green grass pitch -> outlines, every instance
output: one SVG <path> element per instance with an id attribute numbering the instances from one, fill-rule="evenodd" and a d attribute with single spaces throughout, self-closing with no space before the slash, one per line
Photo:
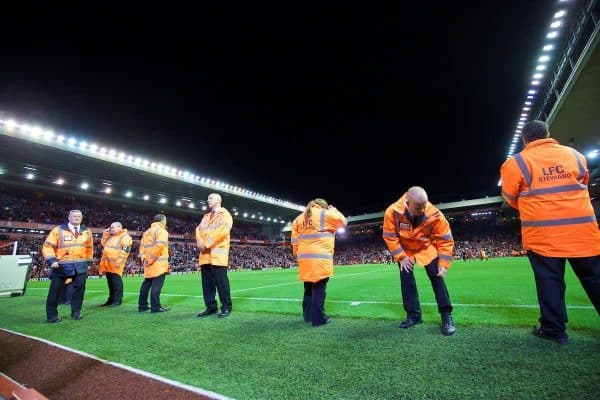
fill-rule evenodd
<path id="1" fill-rule="evenodd" d="M 528 332 L 537 323 L 538 311 L 533 275 L 525 257 L 482 261 L 455 261 L 447 277 L 448 289 L 455 308 L 453 314 L 458 331 L 454 337 L 443 337 L 439 330 L 439 319 L 431 287 L 422 267 L 417 269 L 416 276 L 425 324 L 406 330 L 399 329 L 398 324 L 404 317 L 401 300 L 398 267 L 381 265 L 338 266 L 328 286 L 326 309 L 334 322 L 314 329 L 303 322 L 301 315 L 302 284 L 297 280 L 296 270 L 246 271 L 229 273 L 233 300 L 233 314 L 222 320 L 211 317 L 200 319 L 195 315 L 203 309 L 200 274 L 168 276 L 162 292 L 162 305 L 172 308 L 170 312 L 159 314 L 137 313 L 137 299 L 141 278 L 124 278 L 124 305 L 117 308 L 98 307 L 106 298 L 106 280 L 88 279 L 82 321 L 69 320 L 69 306 L 60 306 L 59 313 L 65 319 L 59 324 L 45 324 L 44 306 L 48 282 L 30 282 L 25 297 L 0 299 L 0 327 L 47 339 L 107 359 L 239 399 L 508 399 L 597 399 L 600 394 L 600 319 L 570 268 L 566 273 L 570 345 L 563 347 L 534 337 Z"/>

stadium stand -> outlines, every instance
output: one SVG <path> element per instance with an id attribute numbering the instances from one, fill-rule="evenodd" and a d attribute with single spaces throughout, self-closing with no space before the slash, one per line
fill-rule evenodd
<path id="1" fill-rule="evenodd" d="M 153 212 L 93 200 L 88 203 L 84 200 L 74 201 L 66 194 L 64 198 L 36 192 L 23 192 L 16 194 L 0 193 L 0 240 L 17 240 L 19 254 L 29 254 L 33 256 L 31 279 L 46 279 L 49 272 L 42 259 L 40 249 L 46 234 L 51 227 L 62 222 L 70 209 L 79 208 L 84 212 L 84 222 L 95 229 L 96 243 L 95 255 L 99 256 L 102 252 L 99 243 L 100 231 L 114 221 L 122 221 L 134 238 L 132 253 L 126 266 L 125 275 L 140 275 L 144 271 L 138 257 L 140 232 L 148 227 Z M 522 255 L 518 220 L 514 217 L 504 217 L 499 209 L 486 207 L 480 209 L 448 213 L 456 242 L 454 259 L 476 259 L 482 249 L 489 258 Z M 230 269 L 235 270 L 250 270 L 274 268 L 288 268 L 297 265 L 287 241 L 268 237 L 252 224 L 236 221 L 232 235 L 233 244 L 230 257 Z M 367 263 L 380 264 L 386 261 L 385 247 L 381 237 L 382 227 L 379 221 L 350 226 L 346 232 L 339 234 L 334 261 L 335 265 L 363 264 Z M 170 246 L 170 256 L 171 274 L 196 272 L 198 254 L 193 237 L 194 229 L 198 222 L 196 216 L 180 213 L 169 217 L 169 230 L 174 233 Z M 89 275 L 97 275 L 97 259 Z M 34 226 L 41 229 L 27 229 L 26 226 Z"/>

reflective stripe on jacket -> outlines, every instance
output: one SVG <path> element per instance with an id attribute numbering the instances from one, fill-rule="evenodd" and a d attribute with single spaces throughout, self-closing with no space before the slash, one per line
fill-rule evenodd
<path id="1" fill-rule="evenodd" d="M 211 213 L 205 214 L 201 222 L 196 229 L 196 240 L 204 244 L 206 248 L 199 256 L 199 265 L 209 264 L 219 266 L 228 266 L 228 262 L 230 246 L 230 232 L 232 228 L 233 222 L 232 216 L 225 208 L 221 207 L 211 218 Z"/>
<path id="2" fill-rule="evenodd" d="M 106 231 L 104 232 L 101 240 L 101 244 L 104 248 L 99 266 L 99 272 L 118 273 L 121 277 L 132 246 L 132 239 L 125 228 L 119 234 L 112 236 Z"/>
<path id="3" fill-rule="evenodd" d="M 296 217 L 292 224 L 291 238 L 293 253 L 297 258 L 299 279 L 305 282 L 317 282 L 325 278 L 333 276 L 333 260 L 336 229 L 346 226 L 346 219 L 340 212 L 335 209 L 324 209 L 318 206 L 311 207 L 311 217 L 307 222 L 305 219 L 305 212 Z"/>
<path id="4" fill-rule="evenodd" d="M 413 226 L 406 207 L 406 192 L 399 200 L 387 208 L 384 215 L 383 238 L 393 258 L 397 261 L 407 256 L 414 257 L 421 266 L 425 266 L 432 262 L 435 258 L 439 258 L 438 263 L 440 267 L 449 268 L 453 259 L 453 252 L 454 242 L 449 224 L 444 215 L 428 201 L 421 222 L 418 226 Z"/>
<path id="5" fill-rule="evenodd" d="M 169 235 L 163 224 L 159 222 L 154 222 L 149 229 L 144 232 L 140 245 L 140 257 L 143 264 L 147 259 L 148 263 L 148 266 L 144 266 L 144 278 L 150 278 L 157 277 L 168 272 L 168 257 L 169 259 L 168 247 Z"/>
<path id="6" fill-rule="evenodd" d="M 82 225 L 79 228 L 79 233 L 77 237 L 70 231 L 67 223 L 52 229 L 45 241 L 42 248 L 42 253 L 49 267 L 55 261 L 59 262 L 60 267 L 51 271 L 51 275 L 66 276 L 72 276 L 76 273 L 85 273 L 91 265 L 93 261 L 93 236 L 90 229 Z"/>
<path id="7" fill-rule="evenodd" d="M 584 156 L 571 147 L 563 146 L 553 139 L 540 139 L 529 143 L 523 151 L 504 162 L 501 168 L 502 194 L 506 201 L 520 212 L 523 247 L 543 256 L 552 257 L 584 257 L 600 255 L 600 233 L 587 186 L 589 179 L 589 174 Z"/>

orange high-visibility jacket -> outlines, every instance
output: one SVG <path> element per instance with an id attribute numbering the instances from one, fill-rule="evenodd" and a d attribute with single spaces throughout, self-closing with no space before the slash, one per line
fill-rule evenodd
<path id="1" fill-rule="evenodd" d="M 144 267 L 144 278 L 150 278 L 157 277 L 168 272 L 168 259 L 169 255 L 168 250 L 168 245 L 169 235 L 165 227 L 165 225 L 160 222 L 154 222 L 148 230 L 143 235 L 140 245 L 140 257 L 143 263 L 146 259 L 150 265 Z"/>
<path id="2" fill-rule="evenodd" d="M 85 273 L 91 265 L 93 261 L 93 236 L 90 229 L 82 225 L 79 228 L 79 233 L 77 237 L 70 231 L 67 222 L 52 229 L 45 241 L 42 248 L 42 253 L 48 266 L 58 260 L 60 267 L 56 269 L 53 269 L 51 273 L 60 276 L 72 276 L 76 273 Z"/>
<path id="3" fill-rule="evenodd" d="M 104 232 L 101 240 L 101 244 L 104 248 L 99 266 L 99 272 L 117 273 L 122 277 L 127 258 L 131 250 L 132 239 L 125 228 L 118 234 L 113 236 L 107 231 Z"/>
<path id="4" fill-rule="evenodd" d="M 201 222 L 196 229 L 196 240 L 206 246 L 205 250 L 199 255 L 199 265 L 209 264 L 219 266 L 228 266 L 228 262 L 230 246 L 230 232 L 232 228 L 233 222 L 232 216 L 225 208 L 221 207 L 212 217 L 212 212 L 205 214 Z"/>
<path id="5" fill-rule="evenodd" d="M 428 201 L 426 205 L 422 221 L 418 226 L 413 227 L 406 205 L 406 192 L 399 200 L 387 208 L 384 215 L 383 238 L 395 261 L 400 260 L 407 256 L 415 259 L 420 265 L 425 266 L 431 263 L 434 259 L 439 258 L 438 265 L 445 268 L 449 268 L 453 259 L 453 252 L 454 242 L 449 224 L 444 215 Z"/>
<path id="6" fill-rule="evenodd" d="M 337 209 L 324 209 L 317 205 L 311 208 L 311 218 L 305 222 L 305 214 L 303 213 L 296 217 L 292 224 L 291 239 L 293 253 L 297 258 L 299 279 L 305 282 L 317 282 L 325 278 L 333 276 L 333 259 L 335 240 L 335 233 L 337 229 L 346 226 L 346 218 Z"/>
<path id="7" fill-rule="evenodd" d="M 589 174 L 584 156 L 571 147 L 563 146 L 553 139 L 540 139 L 529 143 L 524 150 L 504 162 L 501 168 L 502 196 L 513 207 L 519 210 L 521 223 L 523 247 L 543 256 L 552 257 L 584 257 L 600 255 L 600 233 L 587 187 Z"/>

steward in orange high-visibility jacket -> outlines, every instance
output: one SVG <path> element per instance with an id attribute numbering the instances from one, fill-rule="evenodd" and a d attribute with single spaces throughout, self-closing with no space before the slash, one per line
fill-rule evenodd
<path id="1" fill-rule="evenodd" d="M 219 319 L 229 316 L 232 310 L 232 305 L 229 280 L 227 275 L 230 244 L 230 233 L 233 223 L 232 215 L 221 205 L 222 199 L 218 193 L 211 193 L 207 199 L 207 204 L 211 212 L 205 215 L 196 229 L 196 241 L 200 253 L 199 258 L 205 310 L 199 313 L 197 317 L 204 317 L 217 313 L 218 309 L 216 298 L 216 292 L 218 291 L 221 304 L 221 311 L 218 315 Z"/>
<path id="2" fill-rule="evenodd" d="M 109 295 L 107 300 L 102 306 L 116 307 L 122 304 L 123 288 L 122 276 L 132 245 L 132 239 L 127 230 L 122 228 L 121 222 L 113 222 L 109 229 L 105 230 L 101 239 L 101 244 L 104 248 L 101 260 L 99 266 L 99 272 L 101 276 L 105 272 L 109 291 Z"/>
<path id="3" fill-rule="evenodd" d="M 169 270 L 168 262 L 169 256 L 168 243 L 169 245 L 169 235 L 166 229 L 167 219 L 165 215 L 157 213 L 154 217 L 150 228 L 144 232 L 140 245 L 140 258 L 144 267 L 144 281 L 140 289 L 140 293 L 138 305 L 138 310 L 141 312 L 151 309 L 152 313 L 169 311 L 169 309 L 161 306 L 160 299 L 160 294 L 164 283 L 165 277 Z M 150 299 L 150 307 L 148 307 L 148 294 L 151 288 Z"/>
<path id="4" fill-rule="evenodd" d="M 541 314 L 539 327 L 535 327 L 532 332 L 536 336 L 564 344 L 568 342 L 566 331 L 567 314 L 564 299 L 565 288 L 564 273 L 567 258 L 600 315 L 600 232 L 588 190 L 589 174 L 584 156 L 573 148 L 561 145 L 555 140 L 550 138 L 547 123 L 540 121 L 530 121 L 522 130 L 522 138 L 525 148 L 519 153 L 505 161 L 501 168 L 502 195 L 508 203 L 520 212 L 523 247 L 526 251 L 534 272 Z"/>
<path id="5" fill-rule="evenodd" d="M 442 319 L 441 332 L 445 335 L 453 335 L 455 329 L 451 314 L 452 307 L 444 278 L 453 259 L 453 251 L 454 243 L 449 224 L 441 211 L 431 204 L 424 189 L 416 186 L 410 188 L 399 200 L 387 208 L 384 215 L 383 238 L 395 261 L 399 261 L 403 304 L 408 317 L 400 324 L 400 328 L 407 328 L 422 322 L 421 312 L 413 270 L 415 261 L 424 266 L 431 282 Z"/>
<path id="6" fill-rule="evenodd" d="M 80 210 L 70 210 L 68 217 L 68 222 L 52 229 L 45 241 L 41 250 L 47 264 L 51 269 L 50 278 L 51 282 L 46 303 L 47 322 L 55 323 L 60 321 L 57 308 L 61 290 L 67 279 L 72 279 L 71 318 L 77 320 L 82 319 L 81 312 L 88 268 L 93 264 L 93 236 L 91 230 L 81 224 L 83 217 Z"/>
<path id="7" fill-rule="evenodd" d="M 330 318 L 326 316 L 324 308 L 326 293 L 327 282 L 333 274 L 333 260 L 335 240 L 335 234 L 338 229 L 346 226 L 346 218 L 335 207 L 331 206 L 323 199 L 317 198 L 309 202 L 304 213 L 300 214 L 292 223 L 291 240 L 293 253 L 297 258 L 299 279 L 304 282 L 303 314 L 305 322 L 311 322 L 314 327 L 330 322 Z"/>

